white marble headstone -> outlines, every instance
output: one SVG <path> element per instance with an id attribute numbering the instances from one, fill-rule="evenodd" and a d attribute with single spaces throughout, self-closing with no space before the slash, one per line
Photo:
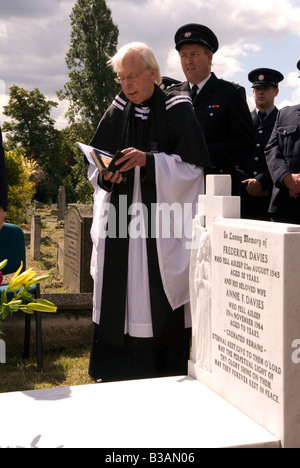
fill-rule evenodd
<path id="1" fill-rule="evenodd" d="M 195 246 L 191 259 L 191 291 L 193 290 L 192 312 L 193 322 L 193 350 L 192 359 L 189 364 L 189 374 L 206 385 L 242 411 L 280 439 L 284 447 L 300 447 L 300 292 L 299 282 L 300 260 L 300 226 L 233 219 L 229 219 L 214 218 L 208 230 L 210 245 L 209 260 L 207 254 L 208 242 L 199 242 L 198 252 Z M 199 288 L 199 282 L 203 285 L 209 270 L 209 287 Z M 194 233 L 199 228 L 195 222 Z M 216 207 L 220 204 L 216 195 Z M 198 262 L 205 257 L 207 262 Z M 206 313 L 206 321 L 201 318 Z"/>

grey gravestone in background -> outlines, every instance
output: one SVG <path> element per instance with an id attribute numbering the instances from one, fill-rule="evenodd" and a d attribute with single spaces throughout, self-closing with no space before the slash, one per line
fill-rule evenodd
<path id="1" fill-rule="evenodd" d="M 93 292 L 93 281 L 90 275 L 90 266 L 92 251 L 92 242 L 90 234 L 93 216 L 93 212 L 92 207 L 85 205 L 71 205 L 69 210 L 65 215 L 64 238 L 64 286 L 76 293 L 89 293 Z"/>
<path id="2" fill-rule="evenodd" d="M 64 218 L 66 211 L 67 206 L 66 201 L 66 191 L 64 186 L 60 186 L 62 187 L 59 187 L 58 196 L 58 220 L 64 220 Z"/>
<path id="3" fill-rule="evenodd" d="M 31 258 L 35 260 L 39 260 L 40 258 L 41 236 L 41 216 L 39 215 L 33 215 L 31 221 L 31 239 L 30 250 Z"/>

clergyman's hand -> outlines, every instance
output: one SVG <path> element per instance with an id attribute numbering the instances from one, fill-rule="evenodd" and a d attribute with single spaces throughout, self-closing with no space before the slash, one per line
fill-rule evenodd
<path id="1" fill-rule="evenodd" d="M 124 153 L 124 156 L 117 161 L 116 165 L 122 164 L 123 163 L 121 170 L 121 172 L 125 172 L 130 170 L 138 166 L 143 167 L 147 166 L 146 165 L 146 153 L 144 152 L 131 147 L 126 149 L 122 150 L 122 153 Z"/>
<path id="2" fill-rule="evenodd" d="M 110 181 L 111 183 L 115 183 L 119 184 L 123 181 L 123 177 L 120 171 L 112 172 L 109 171 L 105 173 L 103 177 L 105 181 Z"/>

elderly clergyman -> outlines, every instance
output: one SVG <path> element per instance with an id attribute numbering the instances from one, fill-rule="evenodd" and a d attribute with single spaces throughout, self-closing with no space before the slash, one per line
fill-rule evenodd
<path id="1" fill-rule="evenodd" d="M 204 181 L 203 167 L 210 167 L 210 159 L 200 126 L 194 114 L 190 97 L 186 93 L 162 91 L 159 87 L 161 80 L 160 70 L 152 50 L 143 43 L 134 43 L 123 46 L 109 62 L 116 74 L 122 89 L 104 115 L 90 145 L 113 154 L 120 150 L 125 155 L 119 160 L 120 170 L 99 175 L 96 166 L 89 165 L 89 178 L 95 189 L 92 235 L 94 245 L 91 269 L 94 280 L 94 309 L 93 313 L 94 329 L 89 372 L 96 381 L 110 381 L 147 378 L 186 374 L 189 354 L 190 321 L 189 312 L 189 292 L 188 277 L 190 253 L 186 241 L 186 206 L 192 210 L 188 220 L 194 215 L 198 194 L 203 193 Z M 168 224 L 169 235 L 159 235 L 159 209 L 163 224 Z M 175 205 L 181 207 L 181 217 L 171 209 Z M 182 228 L 182 234 L 178 235 L 178 222 Z"/>

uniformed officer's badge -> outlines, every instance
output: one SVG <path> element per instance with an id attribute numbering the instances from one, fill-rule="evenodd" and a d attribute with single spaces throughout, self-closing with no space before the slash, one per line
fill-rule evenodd
<path id="1" fill-rule="evenodd" d="M 258 78 L 259 81 L 264 81 L 265 77 L 264 75 L 260 75 Z"/>
<path id="2" fill-rule="evenodd" d="M 192 34 L 191 32 L 186 32 L 184 35 L 185 38 L 190 38 Z"/>

